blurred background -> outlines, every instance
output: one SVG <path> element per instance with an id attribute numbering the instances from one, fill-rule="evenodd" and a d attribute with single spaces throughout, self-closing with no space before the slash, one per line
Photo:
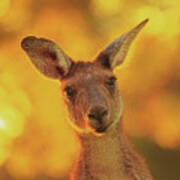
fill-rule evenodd
<path id="1" fill-rule="evenodd" d="M 66 121 L 67 112 L 64 106 L 60 92 L 60 82 L 43 77 L 31 64 L 28 58 L 21 48 L 20 43 L 23 37 L 30 35 L 49 38 L 57 42 L 69 56 L 76 60 L 92 60 L 102 48 L 123 33 L 129 30 L 146 18 L 151 19 L 133 44 L 124 64 L 114 72 L 118 77 L 118 84 L 124 100 L 124 125 L 127 132 L 139 151 L 143 153 L 156 180 L 180 180 L 180 70 L 180 0 L 173 0 L 85 0 L 9 0 L 0 0 L 0 180 L 66 180 L 78 150 L 78 145 L 71 130 Z"/>

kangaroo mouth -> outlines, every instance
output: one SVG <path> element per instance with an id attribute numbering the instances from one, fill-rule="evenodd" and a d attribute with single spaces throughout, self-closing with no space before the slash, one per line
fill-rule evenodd
<path id="1" fill-rule="evenodd" d="M 101 134 L 102 132 L 102 134 L 105 133 L 106 132 L 112 127 L 113 123 L 113 122 L 109 123 L 108 125 L 99 127 L 94 129 L 96 133 L 97 133 Z"/>
<path id="2" fill-rule="evenodd" d="M 105 133 L 110 125 L 100 124 L 102 125 L 93 126 L 91 125 L 89 126 L 91 130 L 92 128 L 92 131 L 96 133 L 101 134 Z"/>
<path id="3" fill-rule="evenodd" d="M 109 120 L 108 118 L 106 122 L 104 122 L 104 123 L 100 121 L 94 120 L 92 120 L 88 121 L 88 126 L 91 130 L 93 132 L 96 134 L 97 133 L 98 134 L 102 134 L 106 133 L 106 132 L 110 126 L 111 126 L 112 122 L 107 123 L 108 119 Z"/>
<path id="4" fill-rule="evenodd" d="M 95 130 L 97 133 L 102 133 L 106 131 L 107 127 L 100 127 Z"/>

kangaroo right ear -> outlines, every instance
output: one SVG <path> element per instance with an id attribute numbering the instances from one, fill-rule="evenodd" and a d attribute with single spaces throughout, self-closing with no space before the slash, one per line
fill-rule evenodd
<path id="1" fill-rule="evenodd" d="M 137 35 L 140 31 L 145 25 L 148 21 L 148 19 L 146 19 L 138 25 L 127 33 L 121 36 L 115 40 L 102 51 L 98 56 L 95 61 L 100 64 L 107 68 L 113 69 L 117 66 L 121 64 L 124 60 L 127 54 L 129 48 L 131 44 Z"/>
<path id="2" fill-rule="evenodd" d="M 73 63 L 69 57 L 65 54 L 61 48 L 52 41 L 45 39 L 41 38 L 39 39 L 35 37 L 31 36 L 24 38 L 21 43 L 21 45 L 22 47 L 30 58 L 32 62 L 40 72 L 49 77 L 53 78 L 58 79 L 62 78 L 67 75 Z"/>

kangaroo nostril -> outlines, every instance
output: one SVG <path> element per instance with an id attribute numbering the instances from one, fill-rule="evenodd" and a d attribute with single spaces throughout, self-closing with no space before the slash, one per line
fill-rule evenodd
<path id="1" fill-rule="evenodd" d="M 108 111 L 107 110 L 103 110 L 105 111 L 102 111 L 101 116 L 103 117 L 108 115 Z"/>
<path id="2" fill-rule="evenodd" d="M 94 114 L 90 113 L 88 115 L 89 119 L 94 119 L 95 121 L 96 117 Z"/>
<path id="3" fill-rule="evenodd" d="M 99 120 L 100 121 L 104 119 L 108 114 L 108 110 L 104 108 L 97 108 L 98 107 L 91 109 L 91 110 L 88 115 L 88 118 L 92 120 Z"/>

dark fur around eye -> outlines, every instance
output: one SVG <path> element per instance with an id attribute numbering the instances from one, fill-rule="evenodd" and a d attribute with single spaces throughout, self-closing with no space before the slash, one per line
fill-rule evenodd
<path id="1" fill-rule="evenodd" d="M 106 84 L 111 87 L 114 87 L 116 82 L 116 77 L 113 76 L 111 77 L 107 80 Z"/>
<path id="2" fill-rule="evenodd" d="M 69 86 L 65 88 L 64 91 L 66 95 L 67 98 L 72 99 L 75 95 L 75 91 L 71 86 L 70 88 Z"/>

